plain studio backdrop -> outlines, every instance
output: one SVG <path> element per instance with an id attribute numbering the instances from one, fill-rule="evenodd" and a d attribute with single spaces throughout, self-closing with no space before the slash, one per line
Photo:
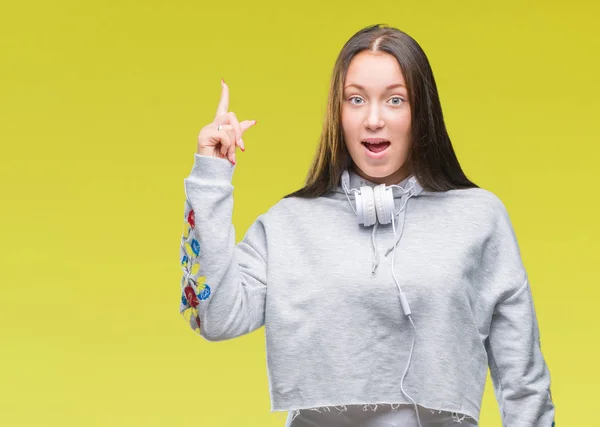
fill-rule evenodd
<path id="1" fill-rule="evenodd" d="M 459 1 L 381 2 L 308 0 L 299 4 L 270 1 L 194 2 L 190 1 L 16 2 L 4 5 L 0 18 L 0 180 L 1 184 L 0 327 L 0 426 L 283 426 L 285 413 L 270 413 L 263 329 L 231 341 L 212 344 L 195 335 L 179 314 L 181 268 L 178 250 L 183 229 L 184 179 L 191 171 L 199 129 L 214 119 L 223 77 L 230 87 L 230 109 L 241 119 L 257 119 L 257 125 L 245 134 L 246 153 L 239 152 L 234 179 L 234 224 L 239 241 L 256 216 L 302 184 L 318 141 L 333 63 L 344 42 L 361 27 L 382 22 L 405 30 L 422 45 L 433 67 L 450 136 L 467 176 L 502 199 L 511 217 L 531 283 L 540 327 L 542 350 L 550 369 L 557 426 L 589 426 L 597 403 L 597 357 L 600 233 L 598 223 L 600 85 L 598 3 L 589 1 Z M 499 412 L 489 375 L 479 424 L 484 427 L 500 427 Z"/>

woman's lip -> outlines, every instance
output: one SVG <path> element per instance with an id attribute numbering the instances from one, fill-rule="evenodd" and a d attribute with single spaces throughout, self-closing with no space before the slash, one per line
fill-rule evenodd
<path id="1" fill-rule="evenodd" d="M 380 152 L 373 152 L 368 149 L 365 144 L 361 144 L 366 152 L 367 156 L 374 159 L 379 159 L 383 157 L 391 145 L 390 143 L 385 149 Z"/>
<path id="2" fill-rule="evenodd" d="M 363 142 L 378 143 L 383 142 L 388 142 L 390 141 L 382 138 L 366 138 L 368 139 L 364 139 L 360 142 Z"/>

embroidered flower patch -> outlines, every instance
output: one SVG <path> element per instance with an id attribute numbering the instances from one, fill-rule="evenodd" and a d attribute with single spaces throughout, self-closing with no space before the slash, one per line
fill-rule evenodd
<path id="1" fill-rule="evenodd" d="M 200 335 L 200 319 L 198 309 L 200 302 L 208 299 L 211 294 L 211 288 L 206 282 L 206 276 L 199 276 L 200 266 L 199 258 L 201 251 L 201 246 L 195 235 L 195 215 L 194 211 L 188 202 L 186 202 L 186 213 L 184 216 L 184 222 L 180 252 L 181 254 L 181 265 L 183 272 L 181 283 L 181 288 L 182 292 L 180 304 L 180 312 L 193 330 Z"/>

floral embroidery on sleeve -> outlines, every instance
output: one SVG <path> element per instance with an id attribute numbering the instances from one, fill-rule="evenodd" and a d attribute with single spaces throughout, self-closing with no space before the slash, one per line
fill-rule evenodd
<path id="1" fill-rule="evenodd" d="M 199 276 L 200 264 L 198 259 L 201 251 L 200 243 L 195 237 L 195 214 L 189 203 L 186 203 L 186 212 L 183 228 L 182 240 L 180 253 L 181 255 L 181 264 L 183 272 L 181 283 L 181 288 L 182 292 L 180 304 L 180 312 L 186 321 L 195 332 L 200 334 L 200 319 L 198 309 L 200 302 L 208 299 L 212 293 L 210 287 L 206 282 L 206 276 Z"/>

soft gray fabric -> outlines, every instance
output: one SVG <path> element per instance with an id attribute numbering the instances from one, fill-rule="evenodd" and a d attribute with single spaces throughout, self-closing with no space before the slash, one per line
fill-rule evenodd
<path id="1" fill-rule="evenodd" d="M 273 411 L 370 404 L 412 404 L 399 387 L 408 359 L 415 329 L 403 313 L 391 272 L 391 256 L 384 253 L 396 243 L 391 224 L 379 225 L 375 236 L 381 261 L 372 275 L 372 227 L 359 226 L 342 186 L 318 199 L 283 198 L 255 220 L 237 245 L 232 221 L 233 191 L 231 180 L 235 168 L 228 160 L 194 154 L 194 166 L 185 181 L 185 219 L 194 210 L 195 223 L 182 237 L 183 287 L 190 283 L 205 284 L 194 287 L 201 335 L 209 341 L 229 340 L 265 325 L 270 396 Z M 555 415 L 550 390 L 550 374 L 541 351 L 539 331 L 530 287 L 505 205 L 492 192 L 475 188 L 442 192 L 423 191 L 406 202 L 403 233 L 396 250 L 394 272 L 409 302 L 416 331 L 416 342 L 403 387 L 410 398 L 423 407 L 464 414 L 478 421 L 488 365 L 505 427 L 551 427 Z M 350 188 L 374 184 L 350 172 Z M 180 311 L 189 315 L 190 299 L 183 296 Z M 400 191 L 395 195 L 397 208 L 403 203 Z M 199 254 L 188 252 L 195 239 Z M 188 267 L 195 264 L 201 266 L 193 275 Z"/>

